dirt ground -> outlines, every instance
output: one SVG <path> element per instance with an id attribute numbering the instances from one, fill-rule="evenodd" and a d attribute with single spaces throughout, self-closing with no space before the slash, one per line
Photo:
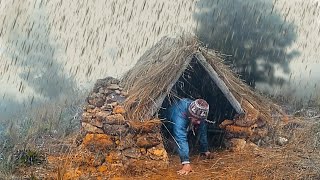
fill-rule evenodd
<path id="1" fill-rule="evenodd" d="M 164 170 L 154 169 L 151 171 L 133 174 L 128 172 L 121 174 L 118 173 L 116 168 L 112 170 L 101 167 L 93 168 L 88 168 L 74 167 L 71 162 L 76 160 L 72 154 L 78 152 L 72 151 L 65 151 L 66 153 L 51 150 L 54 148 L 47 148 L 47 162 L 41 165 L 29 167 L 20 167 L 12 178 L 47 179 L 320 179 L 320 124 L 319 119 L 312 119 L 297 122 L 294 123 L 287 135 L 290 135 L 288 144 L 280 146 L 275 144 L 263 147 L 259 147 L 249 142 L 242 150 L 236 152 L 226 149 L 217 151 L 213 151 L 215 158 L 210 160 L 196 155 L 191 156 L 193 172 L 186 176 L 180 176 L 175 172 L 181 168 L 180 160 L 177 155 L 169 154 L 170 158 L 169 167 Z M 66 149 L 67 144 L 56 145 L 56 149 Z M 51 143 L 51 147 L 55 144 Z M 282 135 L 285 135 L 283 130 Z"/>

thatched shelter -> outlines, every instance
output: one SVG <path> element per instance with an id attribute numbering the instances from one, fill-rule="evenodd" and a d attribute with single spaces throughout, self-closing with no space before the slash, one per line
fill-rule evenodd
<path id="1" fill-rule="evenodd" d="M 165 113 L 160 113 L 177 98 L 185 97 L 206 99 L 210 105 L 209 119 L 216 122 L 222 127 L 232 132 L 239 133 L 248 137 L 254 134 L 253 129 L 264 127 L 267 123 L 272 121 L 272 114 L 276 112 L 282 113 L 280 109 L 276 105 L 266 98 L 255 92 L 239 78 L 236 74 L 232 72 L 231 68 L 224 63 L 223 56 L 213 50 L 208 49 L 202 46 L 200 42 L 194 37 L 188 37 L 172 38 L 164 37 L 140 58 L 134 67 L 123 76 L 121 83 L 129 95 L 124 104 L 127 113 L 128 119 L 133 120 L 143 121 L 151 119 L 155 116 L 165 117 Z M 224 119 L 231 119 L 235 121 L 226 121 L 221 124 Z M 239 115 L 234 120 L 234 115 Z"/>
<path id="2" fill-rule="evenodd" d="M 266 137 L 271 129 L 270 125 L 273 121 L 272 114 L 282 112 L 277 106 L 251 89 L 223 62 L 223 56 L 212 50 L 204 48 L 196 38 L 192 37 L 169 38 L 165 37 L 156 44 L 142 56 L 135 66 L 124 75 L 121 80 L 110 77 L 98 80 L 88 98 L 82 115 L 81 128 L 82 136 L 78 139 L 78 144 L 85 149 L 80 162 L 84 167 L 94 167 L 112 169 L 116 168 L 117 172 L 126 172 L 141 173 L 148 169 L 159 168 L 166 168 L 168 164 L 168 158 L 161 130 L 162 119 L 166 119 L 166 108 L 180 98 L 187 97 L 192 99 L 203 98 L 210 104 L 210 110 L 208 118 L 214 124 L 212 127 L 231 134 L 231 138 L 239 138 L 230 140 L 229 142 L 237 142 L 246 139 L 253 141 Z"/>

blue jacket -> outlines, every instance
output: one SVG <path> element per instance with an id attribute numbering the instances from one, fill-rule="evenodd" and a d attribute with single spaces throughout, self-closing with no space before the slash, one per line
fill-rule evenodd
<path id="1" fill-rule="evenodd" d="M 188 107 L 192 101 L 192 100 L 185 98 L 180 100 L 179 100 L 172 105 L 169 109 L 168 114 L 169 121 L 171 121 L 172 125 L 172 133 L 178 145 L 178 149 L 179 154 L 182 164 L 185 164 L 190 163 L 189 154 L 189 148 L 187 136 L 190 123 L 188 109 Z M 200 148 L 200 152 L 203 153 L 208 151 L 207 132 L 206 125 L 205 121 L 201 121 L 200 125 L 197 131 L 198 137 L 199 135 Z"/>

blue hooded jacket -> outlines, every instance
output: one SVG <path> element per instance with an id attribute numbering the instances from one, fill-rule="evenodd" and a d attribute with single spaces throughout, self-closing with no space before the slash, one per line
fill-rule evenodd
<path id="1" fill-rule="evenodd" d="M 171 121 L 172 125 L 172 133 L 178 145 L 178 149 L 179 154 L 182 164 L 185 164 L 190 163 L 189 154 L 189 146 L 187 137 L 190 124 L 190 122 L 188 108 L 192 100 L 191 100 L 187 98 L 182 98 L 184 99 L 179 100 L 172 105 L 169 109 L 168 114 L 169 121 Z M 200 152 L 203 153 L 208 151 L 207 132 L 206 124 L 205 121 L 201 121 L 200 125 L 197 131 L 197 133 L 199 137 L 200 148 Z"/>

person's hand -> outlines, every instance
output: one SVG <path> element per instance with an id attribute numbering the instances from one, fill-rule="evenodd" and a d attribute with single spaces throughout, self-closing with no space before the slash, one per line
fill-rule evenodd
<path id="1" fill-rule="evenodd" d="M 184 164 L 181 170 L 180 170 L 176 172 L 180 175 L 188 175 L 191 171 L 192 173 L 192 169 L 190 164 Z"/>

